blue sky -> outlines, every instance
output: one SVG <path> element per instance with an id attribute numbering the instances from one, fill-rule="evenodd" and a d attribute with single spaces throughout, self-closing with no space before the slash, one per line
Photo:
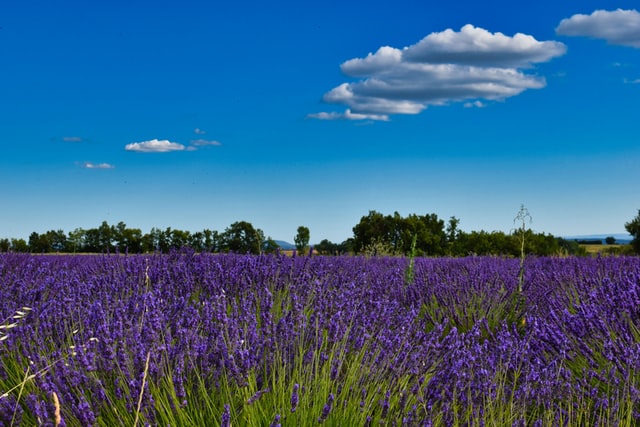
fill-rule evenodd
<path id="1" fill-rule="evenodd" d="M 640 15 L 636 1 L 535 2 L 526 6 L 514 1 L 426 1 L 218 2 L 187 0 L 179 2 L 7 0 L 0 5 L 0 237 L 26 237 L 33 231 L 97 227 L 103 220 L 149 231 L 151 227 L 222 231 L 235 221 L 247 220 L 273 238 L 292 241 L 299 224 L 310 228 L 312 243 L 325 238 L 338 243 L 352 235 L 352 227 L 370 210 L 404 215 L 434 213 L 444 220 L 456 215 L 463 230 L 510 231 L 521 203 L 530 210 L 533 230 L 559 235 L 621 233 L 640 208 L 640 121 Z"/>

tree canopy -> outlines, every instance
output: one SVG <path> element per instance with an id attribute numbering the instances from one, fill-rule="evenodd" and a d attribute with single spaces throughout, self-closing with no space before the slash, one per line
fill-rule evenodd
<path id="1" fill-rule="evenodd" d="M 333 243 L 325 238 L 315 245 L 315 252 L 324 255 L 354 254 L 373 255 L 459 256 L 476 255 L 498 255 L 519 257 L 525 254 L 547 255 L 566 254 L 585 255 L 585 250 L 577 242 L 555 237 L 549 234 L 534 232 L 523 225 L 509 233 L 480 231 L 465 232 L 459 229 L 460 220 L 452 216 L 446 223 L 435 214 L 413 214 L 403 217 L 397 211 L 388 216 L 371 209 L 353 228 L 353 236 L 341 243 Z M 43 253 L 54 252 L 76 253 L 80 252 L 97 253 L 115 252 L 132 253 L 168 252 L 173 249 L 188 247 L 198 252 L 232 252 L 244 254 L 274 253 L 279 250 L 278 244 L 270 237 L 247 221 L 236 221 L 221 232 L 209 229 L 193 232 L 168 227 L 164 229 L 154 227 L 147 234 L 138 228 L 131 228 L 121 221 L 113 226 L 104 221 L 97 227 L 87 229 L 77 228 L 67 233 L 62 230 L 50 230 L 43 233 L 32 232 L 27 240 L 0 238 L 0 251 Z M 636 253 L 640 253 L 640 209 L 637 216 L 624 225 L 633 238 L 632 246 Z M 303 254 L 309 246 L 311 232 L 307 226 L 298 226 L 294 241 L 298 252 Z"/>
<path id="2" fill-rule="evenodd" d="M 294 238 L 294 243 L 296 247 L 296 251 L 299 253 L 303 253 L 309 244 L 310 238 L 310 229 L 305 226 L 299 226 L 297 230 L 297 234 Z"/>

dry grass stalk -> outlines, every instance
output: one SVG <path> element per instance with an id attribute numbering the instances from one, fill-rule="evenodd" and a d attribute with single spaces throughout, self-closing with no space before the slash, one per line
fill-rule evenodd
<path id="1" fill-rule="evenodd" d="M 18 405 L 19 407 L 19 402 L 23 392 L 26 382 L 35 377 L 33 376 L 35 375 L 29 375 L 30 369 L 30 367 L 27 367 L 24 378 L 20 385 L 20 388 L 16 402 L 16 407 L 15 405 L 14 410 L 11 422 L 11 426 L 13 426 L 15 422 L 15 418 L 17 413 Z"/>
<path id="2" fill-rule="evenodd" d="M 136 427 L 138 423 L 141 406 L 147 376 L 148 372 L 150 357 L 150 352 L 148 352 L 145 365 L 145 368 L 142 381 L 140 393 L 139 395 L 135 418 L 133 426 Z"/>
<path id="3" fill-rule="evenodd" d="M 55 427 L 58 427 L 61 423 L 61 409 L 59 399 L 56 392 L 54 391 L 53 390 L 52 395 L 53 401 L 55 409 L 54 415 L 55 419 Z"/>

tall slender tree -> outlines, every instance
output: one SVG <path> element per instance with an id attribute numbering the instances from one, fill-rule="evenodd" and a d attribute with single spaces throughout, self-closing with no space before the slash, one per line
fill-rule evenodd
<path id="1" fill-rule="evenodd" d="M 299 253 L 304 253 L 304 252 L 308 246 L 310 238 L 310 229 L 304 226 L 299 226 L 297 229 L 297 233 L 294 239 L 294 243 L 296 247 L 296 251 Z"/>

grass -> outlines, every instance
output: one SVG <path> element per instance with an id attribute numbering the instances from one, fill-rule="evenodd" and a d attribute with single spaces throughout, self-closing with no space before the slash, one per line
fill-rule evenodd
<path id="1" fill-rule="evenodd" d="M 630 245 L 626 244 L 606 244 L 608 245 L 600 244 L 581 244 L 580 247 L 584 248 L 588 255 L 595 255 L 599 254 L 606 255 L 610 254 L 617 255 L 630 251 Z"/>

